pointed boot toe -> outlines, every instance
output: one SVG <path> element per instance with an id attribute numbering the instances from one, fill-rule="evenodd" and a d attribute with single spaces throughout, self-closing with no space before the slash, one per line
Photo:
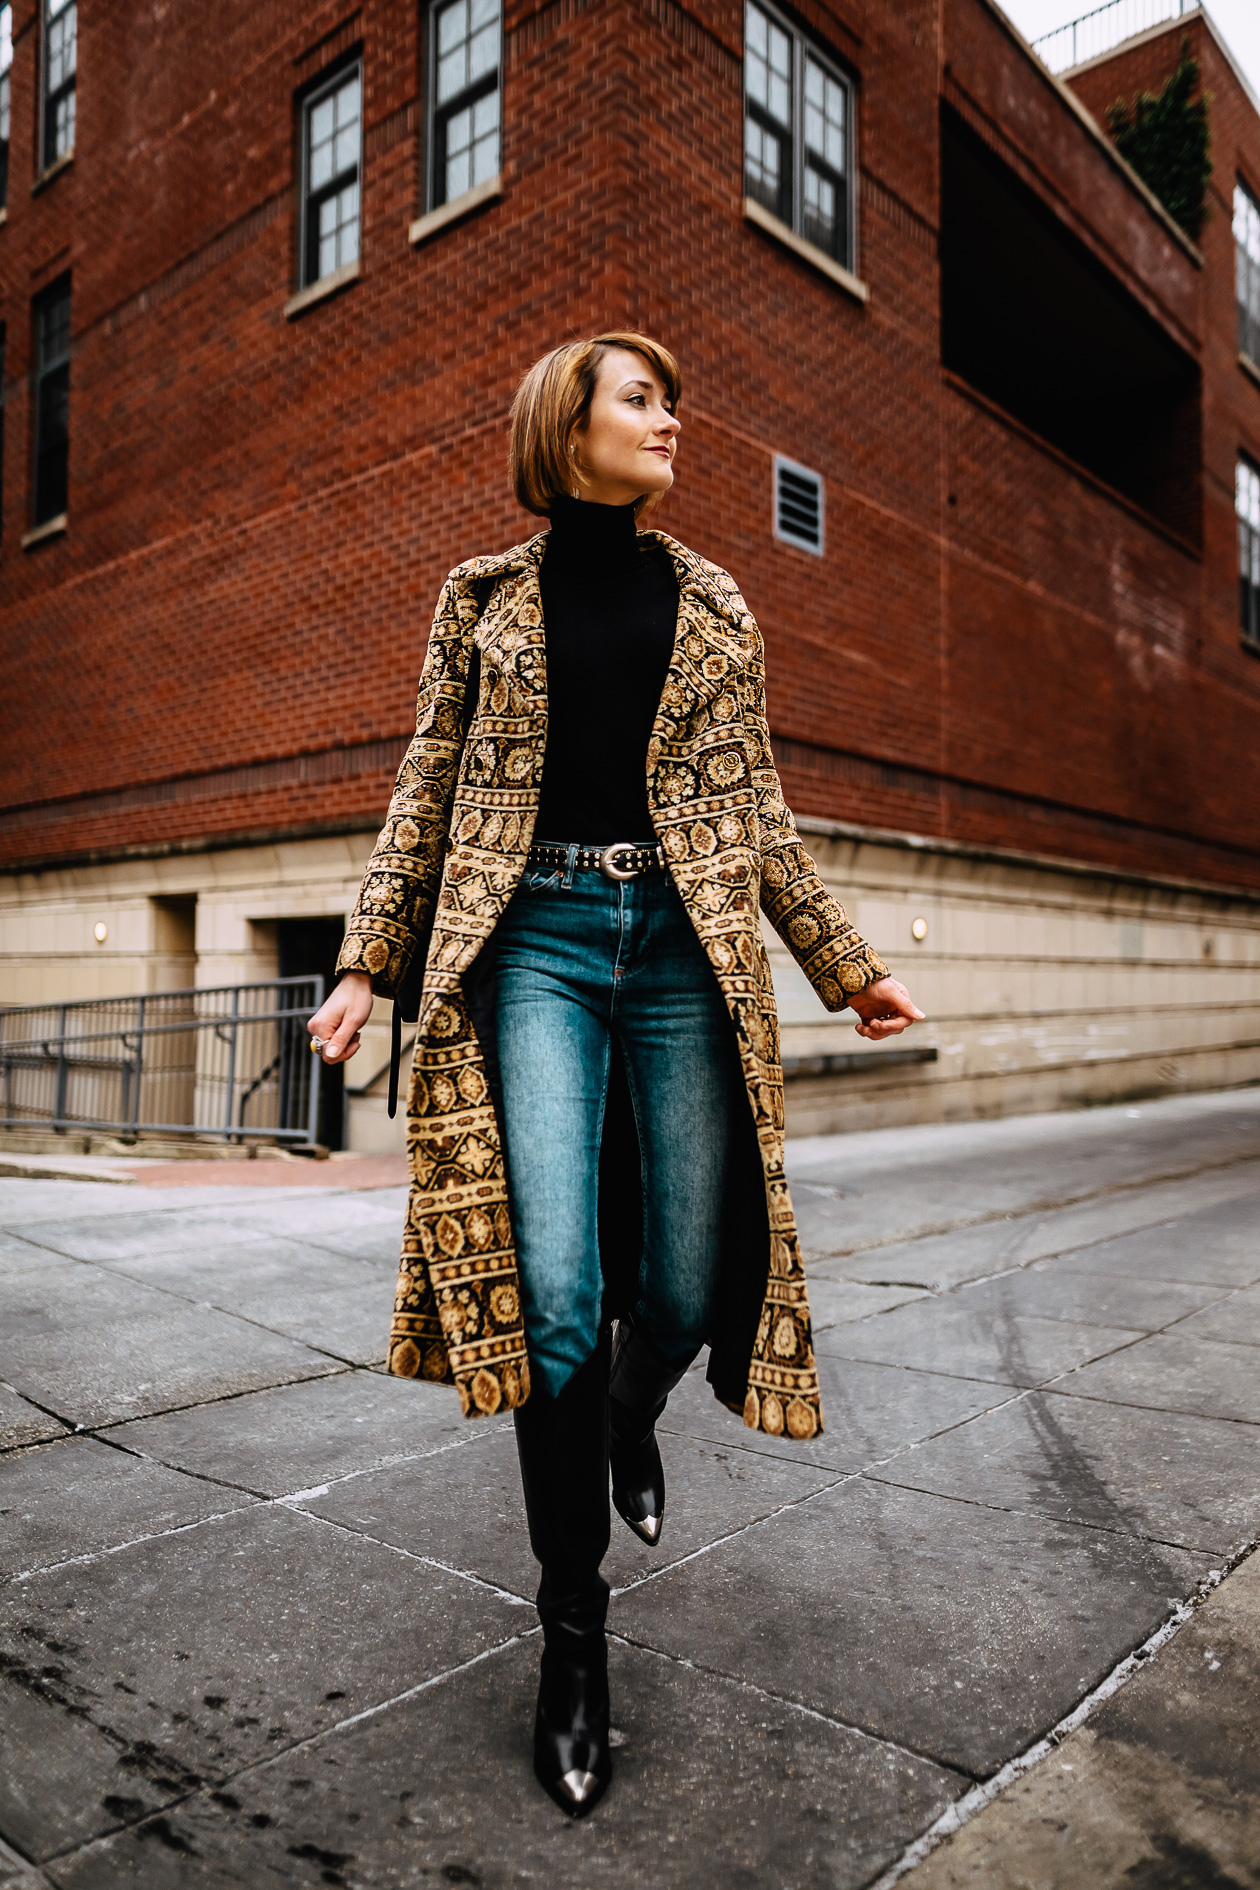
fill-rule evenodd
<path id="1" fill-rule="evenodd" d="M 659 1541 L 663 1525 L 665 1501 L 664 1473 L 659 1450 L 654 1434 L 632 1449 L 623 1451 L 614 1448 L 611 1454 L 613 1504 L 619 1516 L 648 1546 L 655 1547 Z"/>
<path id="2" fill-rule="evenodd" d="M 603 1796 L 612 1774 L 609 1734 L 609 1704 L 605 1642 L 602 1630 L 579 1637 L 554 1626 L 543 1656 L 535 1729 L 534 1766 L 537 1778 L 556 1804 L 571 1817 L 585 1816 Z"/>

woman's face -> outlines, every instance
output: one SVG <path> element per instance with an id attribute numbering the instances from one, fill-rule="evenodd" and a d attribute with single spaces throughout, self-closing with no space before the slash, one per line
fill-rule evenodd
<path id="1" fill-rule="evenodd" d="M 577 490 L 584 500 L 626 506 L 644 495 L 667 492 L 673 482 L 672 465 L 680 424 L 669 409 L 666 388 L 648 361 L 637 353 L 617 348 L 605 356 L 599 367 L 590 409 L 574 433 L 573 454 Z"/>

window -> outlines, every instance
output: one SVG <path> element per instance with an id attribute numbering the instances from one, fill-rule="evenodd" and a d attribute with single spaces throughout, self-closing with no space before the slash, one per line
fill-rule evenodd
<path id="1" fill-rule="evenodd" d="M 820 475 L 780 455 L 774 455 L 774 536 L 799 548 L 821 556 L 824 551 L 824 485 Z"/>
<path id="2" fill-rule="evenodd" d="M 43 82 L 42 169 L 47 169 L 73 152 L 75 140 L 77 44 L 77 0 L 44 0 L 43 19 Z"/>
<path id="3" fill-rule="evenodd" d="M 1236 246 L 1236 290 L 1238 314 L 1238 350 L 1252 361 L 1260 365 L 1260 205 L 1243 184 L 1239 183 L 1235 186 L 1233 227 Z"/>
<path id="4" fill-rule="evenodd" d="M 70 279 L 65 277 L 45 291 L 34 303 L 35 351 L 35 483 L 33 524 L 38 527 L 67 511 L 69 371 L 70 361 Z"/>
<path id="5" fill-rule="evenodd" d="M 343 69 L 306 99 L 303 106 L 303 199 L 301 287 L 307 287 L 358 261 L 360 250 L 360 186 L 362 131 L 362 68 L 359 64 Z"/>
<path id="6" fill-rule="evenodd" d="M 1236 507 L 1238 530 L 1240 587 L 1240 617 L 1244 641 L 1260 650 L 1260 470 L 1240 457 L 1236 472 Z"/>
<path id="7" fill-rule="evenodd" d="M 500 169 L 501 0 L 446 0 L 432 8 L 430 38 L 430 124 L 429 209 L 434 209 L 494 180 Z"/>
<path id="8" fill-rule="evenodd" d="M 746 7 L 745 48 L 745 193 L 799 235 L 848 269 L 853 267 L 852 115 L 853 95 L 851 83 L 787 22 L 768 8 L 750 0 Z"/>
<path id="9" fill-rule="evenodd" d="M 0 209 L 7 204 L 11 110 L 12 4 L 0 5 Z"/>

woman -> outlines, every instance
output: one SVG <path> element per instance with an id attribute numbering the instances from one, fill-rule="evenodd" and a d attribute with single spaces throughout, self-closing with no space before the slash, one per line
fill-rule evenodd
<path id="1" fill-rule="evenodd" d="M 458 566 L 442 589 L 420 683 L 417 726 L 340 955 L 343 977 L 310 1026 L 327 1062 L 353 1056 L 374 997 L 398 994 L 414 954 L 425 954 L 409 1104 L 410 1195 L 389 1368 L 454 1384 L 468 1416 L 513 1408 L 544 1636 L 535 1737 L 535 1772 L 556 1801 L 576 1816 L 592 1808 L 611 1776 L 605 1635 L 609 1467 L 617 1512 L 650 1545 L 660 1540 L 666 1491 L 654 1427 L 672 1390 L 707 1341 L 713 1390 L 754 1428 L 808 1438 L 822 1425 L 801 1258 L 783 1171 L 782 1083 L 772 982 L 758 923 L 761 905 L 829 1009 L 854 1008 L 860 1034 L 879 1041 L 922 1016 L 824 888 L 783 803 L 765 722 L 762 644 L 755 624 L 727 573 L 638 521 L 673 485 L 681 381 L 674 357 L 641 334 L 616 333 L 556 349 L 525 375 L 512 410 L 511 467 L 517 499 L 551 528 L 511 551 Z"/>

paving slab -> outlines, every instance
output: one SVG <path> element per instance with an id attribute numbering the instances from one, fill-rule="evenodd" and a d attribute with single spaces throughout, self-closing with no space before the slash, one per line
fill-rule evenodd
<path id="1" fill-rule="evenodd" d="M 803 1237 L 809 1271 L 873 1282 L 906 1282 L 938 1290 L 1074 1249 L 1085 1248 L 1179 1218 L 1188 1218 L 1230 1202 L 1247 1200 L 1260 1218 L 1260 1161 L 1221 1170 L 1212 1169 L 1186 1179 L 1099 1195 L 1073 1206 L 1001 1214 L 939 1234 L 913 1239 L 851 1236 L 838 1240 L 824 1251 L 812 1245 L 806 1233 Z"/>
<path id="2" fill-rule="evenodd" d="M 1118 1188 L 1129 1189 L 1237 1161 L 1254 1161 L 1260 1141 L 1260 1097 L 1254 1089 L 1206 1097 L 1177 1098 L 1132 1109 L 1121 1107 L 957 1125 L 934 1125 L 865 1134 L 799 1139 L 788 1147 L 788 1180 L 835 1192 L 830 1202 L 794 1186 L 807 1246 L 832 1240 L 851 1245 L 867 1240 L 918 1237 L 985 1214 L 1021 1213 Z"/>
<path id="3" fill-rule="evenodd" d="M 1153 1335 L 1114 1357 L 1099 1360 L 1062 1379 L 1057 1388 L 1067 1395 L 1105 1399 L 1112 1402 L 1235 1420 L 1255 1426 L 1260 1423 L 1260 1379 L 1254 1347 L 1181 1335 L 1180 1329 L 1171 1333 Z"/>
<path id="4" fill-rule="evenodd" d="M 1007 1401 L 1015 1392 L 1009 1385 L 844 1358 L 819 1352 L 817 1359 L 826 1428 L 821 1436 L 802 1442 L 749 1430 L 738 1416 L 717 1403 L 699 1368 L 693 1368 L 671 1396 L 659 1429 L 711 1441 L 728 1448 L 819 1468 L 848 1472 L 885 1459 L 922 1438 L 936 1434 Z"/>
<path id="5" fill-rule="evenodd" d="M 1146 1277 L 1243 1288 L 1260 1280 L 1260 1196 L 1249 1193 L 1188 1215 L 1163 1221 L 1115 1239 L 1062 1254 L 1061 1267 L 1101 1273 L 1137 1274 Z"/>
<path id="6" fill-rule="evenodd" d="M 1012 1273 L 964 1285 L 956 1290 L 957 1303 L 995 1315 L 1029 1315 L 1111 1327 L 1123 1326 L 1150 1333 L 1182 1321 L 1180 1329 L 1186 1330 L 1192 1314 L 1229 1300 L 1235 1291 L 1217 1284 L 1197 1284 L 1063 1267 L 1053 1260 L 1041 1260 Z"/>
<path id="7" fill-rule="evenodd" d="M 1260 1725 L 1254 1708 L 1260 1693 L 1260 1556 L 1253 1555 L 1214 1592 L 1169 1645 L 1041 1763 L 988 1806 L 903 1880 L 908 1890 L 1109 1890 L 1260 1890 Z"/>
<path id="8" fill-rule="evenodd" d="M 1143 1336 L 1137 1331 L 1022 1314 L 998 1305 L 976 1305 L 961 1294 L 927 1304 L 919 1302 L 861 1322 L 832 1327 L 816 1335 L 817 1353 L 903 1365 L 1023 1387 L 1039 1384 L 1088 1360 L 1130 1345 Z"/>
<path id="9" fill-rule="evenodd" d="M 137 1213 L 138 1191 L 108 1183 L 44 1181 L 0 1178 L 0 1223 L 9 1228 L 32 1226 L 48 1221 L 62 1222 L 69 1219 L 125 1217 Z M 205 1207 L 213 1209 L 229 1205 L 235 1198 L 257 1198 L 247 1190 L 228 1187 L 185 1187 L 171 1190 L 152 1202 L 153 1209 L 167 1212 Z M 290 1190 L 297 1197 L 308 1193 L 300 1187 Z M 274 1201 L 281 1191 L 269 1191 L 269 1198 Z"/>
<path id="10" fill-rule="evenodd" d="M 477 1438 L 470 1456 L 460 1449 L 354 1478 L 302 1501 L 303 1508 L 451 1567 L 471 1572 L 531 1600 L 540 1576 L 528 1540 L 514 1435 L 508 1431 Z M 660 1545 L 650 1550 L 612 1513 L 610 1550 L 602 1566 L 612 1586 L 626 1585 L 837 1480 L 835 1472 L 796 1463 L 773 1463 L 760 1456 L 675 1435 L 661 1436 L 667 1484 L 666 1522 Z"/>
<path id="11" fill-rule="evenodd" d="M 0 1576 L 13 1576 L 141 1538 L 155 1537 L 215 1514 L 245 1506 L 251 1499 L 247 1494 L 177 1472 L 87 1437 L 70 1437 L 43 1448 L 17 1452 L 0 1459 Z"/>
<path id="12" fill-rule="evenodd" d="M 1180 1335 L 1196 1338 L 1210 1338 L 1260 1346 L 1260 1287 L 1253 1287 L 1235 1293 L 1183 1321 L 1178 1329 Z"/>
<path id="13" fill-rule="evenodd" d="M 0 1383 L 0 1453 L 66 1435 L 66 1427 L 20 1395 L 6 1384 Z"/>
<path id="14" fill-rule="evenodd" d="M 219 1216 L 200 1206 L 119 1214 L 106 1218 L 97 1214 L 24 1224 L 24 1242 L 37 1250 L 71 1259 L 107 1264 L 148 1254 L 196 1255 L 205 1243 L 212 1240 L 220 1247 L 235 1241 L 251 1243 L 258 1235 L 247 1222 Z"/>
<path id="15" fill-rule="evenodd" d="M 889 1481 L 1004 1508 L 1030 1511 L 1096 1527 L 1169 1541 L 1225 1559 L 1260 1532 L 1260 1427 L 1108 1404 L 1051 1392 L 1030 1393 L 911 1450 L 878 1473 Z"/>
<path id="16" fill-rule="evenodd" d="M 233 1314 L 354 1364 L 385 1361 L 396 1284 L 393 1275 L 311 1243 L 263 1236 L 221 1247 L 213 1237 L 187 1252 L 145 1255 L 103 1263 L 113 1271 L 193 1303 Z"/>
<path id="17" fill-rule="evenodd" d="M 1210 1558 L 1121 1536 L 856 1479 L 831 1489 L 619 1598 L 617 1624 L 631 1638 L 711 1670 L 740 1677 L 978 1777 L 986 1775 L 1056 1722 L 1206 1574 Z M 805 1580 L 810 1600 L 798 1605 Z"/>
<path id="18" fill-rule="evenodd" d="M 337 1370 L 337 1362 L 296 1341 L 224 1313 L 195 1306 L 109 1270 L 47 1255 L 36 1274 L 25 1271 L 13 1281 L 0 1269 L 0 1374 L 18 1392 L 44 1404 L 72 1423 L 91 1426 Z"/>
<path id="19" fill-rule="evenodd" d="M 818 1333 L 832 1326 L 866 1318 L 928 1296 L 925 1291 L 908 1287 L 874 1286 L 861 1282 L 825 1277 L 811 1272 L 809 1279 L 809 1302 L 813 1330 Z"/>
<path id="20" fill-rule="evenodd" d="M 144 1799 L 145 1785 L 221 1779 L 336 1720 L 393 1696 L 533 1626 L 533 1612 L 349 1532 L 280 1506 L 256 1505 L 233 1515 L 0 1589 L 0 1688 L 37 1698 L 47 1720 L 37 1745 L 52 1775 L 68 1778 L 66 1798 L 31 1789 L 29 1763 L 15 1791 L 0 1778 L 0 1829 L 34 1860 L 120 1821 L 108 1804 L 70 1788 L 86 1725 L 133 1781 L 130 1795 Z"/>
<path id="21" fill-rule="evenodd" d="M 468 1444 L 484 1431 L 511 1427 L 511 1417 L 480 1420 L 475 1426 L 463 1418 L 453 1389 L 366 1371 L 347 1371 L 247 1394 L 218 1403 L 127 1422 L 102 1435 L 194 1475 L 219 1479 L 267 1496 L 279 1496 L 308 1489 L 360 1471 Z"/>
<path id="22" fill-rule="evenodd" d="M 241 1884 L 360 1884 L 383 1890 L 446 1883 L 502 1890 L 533 1883 L 561 1889 L 691 1890 L 699 1882 L 755 1890 L 858 1890 L 896 1853 L 908 1834 L 952 1802 L 965 1783 L 947 1771 L 741 1687 L 613 1641 L 610 1675 L 619 1734 L 614 1781 L 602 1810 L 578 1825 L 564 1819 L 533 1783 L 530 1744 L 536 1677 L 536 1644 L 519 1645 L 413 1699 L 234 1781 L 216 1802 L 205 1792 L 167 1815 L 164 1837 L 129 1832 L 56 1869 L 63 1890 L 113 1890 L 142 1881 L 148 1890 L 221 1890 Z"/>

